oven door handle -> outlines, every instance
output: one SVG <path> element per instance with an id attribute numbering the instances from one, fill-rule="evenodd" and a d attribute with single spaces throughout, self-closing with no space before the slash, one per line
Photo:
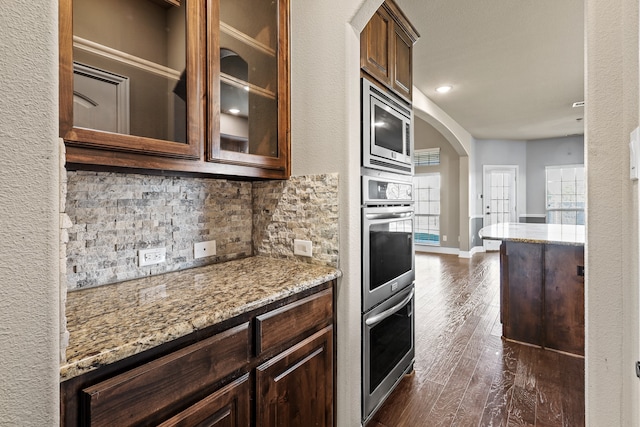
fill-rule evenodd
<path id="1" fill-rule="evenodd" d="M 372 327 L 399 311 L 403 307 L 412 299 L 414 295 L 415 289 L 412 289 L 408 296 L 404 300 L 392 307 L 378 314 L 367 319 L 365 322 L 366 326 Z"/>
<path id="2" fill-rule="evenodd" d="M 367 213 L 366 216 L 367 219 L 375 220 L 380 219 L 389 219 L 404 218 L 408 218 L 412 216 L 414 214 L 411 212 L 404 212 L 400 213 L 387 213 L 371 214 Z"/>

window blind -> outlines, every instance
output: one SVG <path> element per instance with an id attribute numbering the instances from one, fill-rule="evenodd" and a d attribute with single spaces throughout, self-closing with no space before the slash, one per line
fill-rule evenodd
<path id="1" fill-rule="evenodd" d="M 440 164 L 440 148 L 432 148 L 428 149 L 422 149 L 414 151 L 414 166 L 431 166 Z"/>

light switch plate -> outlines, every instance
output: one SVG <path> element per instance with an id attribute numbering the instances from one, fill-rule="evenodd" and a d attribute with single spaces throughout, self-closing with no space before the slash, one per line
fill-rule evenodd
<path id="1" fill-rule="evenodd" d="M 630 135 L 630 180 L 638 180 L 639 175 L 640 159 L 640 128 L 635 128 Z"/>
<path id="2" fill-rule="evenodd" d="M 307 240 L 294 239 L 294 254 L 297 255 L 308 257 L 312 257 L 312 242 Z"/>
<path id="3" fill-rule="evenodd" d="M 216 255 L 216 240 L 201 242 L 194 244 L 194 258 L 197 259 L 205 257 L 212 256 Z"/>

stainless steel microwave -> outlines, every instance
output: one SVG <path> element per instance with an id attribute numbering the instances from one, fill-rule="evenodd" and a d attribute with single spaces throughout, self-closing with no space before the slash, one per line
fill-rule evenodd
<path id="1" fill-rule="evenodd" d="M 412 108 L 404 101 L 381 89 L 365 78 L 362 78 L 362 164 L 363 168 L 368 168 L 402 174 L 413 175 L 412 151 L 413 143 Z"/>

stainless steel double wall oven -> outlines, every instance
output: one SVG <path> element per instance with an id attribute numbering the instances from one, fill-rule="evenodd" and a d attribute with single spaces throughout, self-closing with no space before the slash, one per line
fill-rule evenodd
<path id="1" fill-rule="evenodd" d="M 362 195 L 362 404 L 363 423 L 368 421 L 405 374 L 412 370 L 414 358 L 414 289 L 415 269 L 413 235 L 414 226 L 413 185 L 411 106 L 362 78 L 362 165 L 361 183 Z"/>

